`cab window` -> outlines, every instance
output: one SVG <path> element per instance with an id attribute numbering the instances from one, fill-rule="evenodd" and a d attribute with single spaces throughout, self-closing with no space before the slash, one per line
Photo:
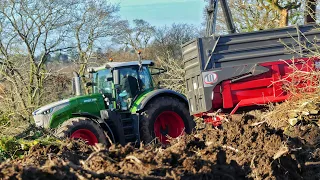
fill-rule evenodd
<path id="1" fill-rule="evenodd" d="M 134 66 L 130 67 L 125 67 L 120 69 L 120 92 L 122 92 L 120 96 L 125 96 L 128 98 L 133 98 L 138 94 L 139 90 L 138 74 L 137 73 L 138 68 Z"/>
<path id="2" fill-rule="evenodd" d="M 112 94 L 112 81 L 108 81 L 108 78 L 112 78 L 112 75 L 110 69 L 107 69 L 99 71 L 95 73 L 94 72 L 93 81 L 95 84 L 94 88 L 93 89 L 94 93 Z"/>
<path id="3" fill-rule="evenodd" d="M 139 70 L 139 77 L 141 85 L 141 89 L 144 90 L 146 90 L 154 87 L 152 87 L 152 82 L 149 70 L 148 69 L 146 66 L 143 66 L 141 70 L 140 72 Z"/>

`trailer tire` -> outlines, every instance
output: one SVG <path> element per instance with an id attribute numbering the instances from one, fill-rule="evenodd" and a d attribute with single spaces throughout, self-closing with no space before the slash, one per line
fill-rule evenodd
<path id="1" fill-rule="evenodd" d="M 164 96 L 152 100 L 145 108 L 142 113 L 141 112 L 142 117 L 140 121 L 140 137 L 141 141 L 145 143 L 149 143 L 156 139 L 156 140 L 161 142 L 163 145 L 168 143 L 165 133 L 171 137 L 175 138 L 181 135 L 185 132 L 185 133 L 190 134 L 195 126 L 195 123 L 192 116 L 190 116 L 187 104 L 180 99 L 168 96 Z"/>
<path id="2" fill-rule="evenodd" d="M 55 133 L 57 137 L 62 138 L 70 138 L 81 139 L 85 141 L 90 145 L 93 145 L 97 143 L 107 144 L 107 139 L 104 133 L 104 132 L 100 126 L 92 120 L 87 118 L 81 117 L 76 117 L 70 119 L 66 121 L 57 129 L 56 133 Z"/>

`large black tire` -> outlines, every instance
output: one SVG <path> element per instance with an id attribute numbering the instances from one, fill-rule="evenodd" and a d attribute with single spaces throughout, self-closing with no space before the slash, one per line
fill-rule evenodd
<path id="1" fill-rule="evenodd" d="M 89 132 L 90 135 L 94 135 L 97 141 L 97 143 L 107 144 L 107 139 L 105 135 L 103 130 L 100 128 L 98 124 L 87 118 L 81 117 L 76 117 L 68 120 L 63 123 L 62 124 L 57 130 L 55 134 L 56 134 L 57 137 L 62 138 L 70 138 L 76 131 L 81 130 L 85 132 Z M 94 145 L 92 143 L 88 142 L 88 144 Z M 82 139 L 81 136 L 80 139 Z"/>
<path id="2" fill-rule="evenodd" d="M 140 140 L 145 143 L 149 143 L 155 139 L 156 139 L 156 137 L 154 129 L 155 122 L 157 118 L 161 113 L 170 111 L 175 113 L 181 117 L 183 121 L 186 134 L 190 134 L 195 126 L 195 123 L 192 116 L 190 116 L 190 115 L 187 104 L 184 102 L 176 98 L 168 96 L 162 96 L 164 97 L 160 97 L 153 100 L 147 105 L 142 113 L 142 117 L 140 121 Z"/>

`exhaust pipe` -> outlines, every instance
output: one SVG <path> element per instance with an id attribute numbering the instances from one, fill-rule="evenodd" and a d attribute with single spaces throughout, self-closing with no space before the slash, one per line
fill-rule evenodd
<path id="1" fill-rule="evenodd" d="M 81 94 L 81 86 L 80 77 L 78 73 L 77 72 L 73 72 L 74 76 L 73 79 L 72 83 L 73 81 L 73 91 L 76 96 L 80 96 Z"/>

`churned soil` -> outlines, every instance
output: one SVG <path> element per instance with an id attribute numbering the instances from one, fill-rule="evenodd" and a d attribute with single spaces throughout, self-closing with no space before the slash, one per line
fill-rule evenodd
<path id="1" fill-rule="evenodd" d="M 122 146 L 116 145 L 106 148 L 101 145 L 93 146 L 88 146 L 81 142 L 67 140 L 60 146 L 53 145 L 49 146 L 36 145 L 22 158 L 4 162 L 0 164 L 0 179 L 61 179 L 65 180 L 72 179 L 222 179 L 226 180 L 241 179 L 320 179 L 320 164 L 319 127 L 315 124 L 298 125 L 294 127 L 290 136 L 284 135 L 282 131 L 270 128 L 266 123 L 258 123 L 255 117 L 251 115 L 245 115 L 223 123 L 223 127 L 218 129 L 206 125 L 206 128 L 196 130 L 192 135 L 188 135 L 172 141 L 170 146 L 163 148 L 158 145 Z"/>

